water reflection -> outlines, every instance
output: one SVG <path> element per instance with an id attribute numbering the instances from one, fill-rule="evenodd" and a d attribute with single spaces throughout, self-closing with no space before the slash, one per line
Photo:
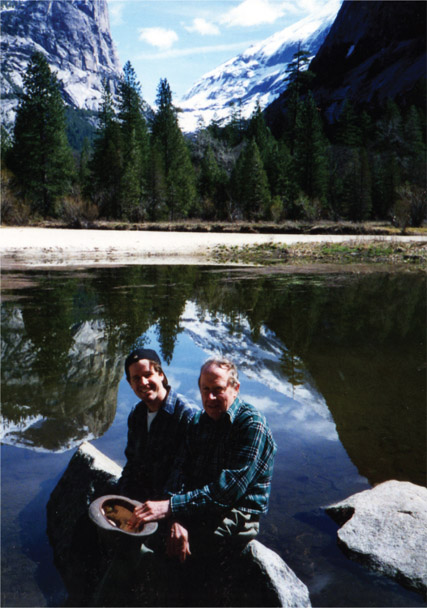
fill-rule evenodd
<path id="1" fill-rule="evenodd" d="M 8 292 L 2 306 L 3 441 L 48 450 L 65 450 L 84 439 L 101 436 L 113 422 L 124 357 L 135 341 L 144 344 L 153 328 L 165 361 L 171 362 L 178 336 L 184 332 L 205 353 L 223 352 L 233 356 L 244 375 L 269 389 L 270 393 L 258 398 L 259 406 L 282 428 L 299 421 L 299 432 L 313 433 L 333 441 L 339 439 L 361 474 L 374 483 L 393 477 L 424 484 L 425 404 L 424 344 L 425 276 L 421 273 L 330 276 L 259 276 L 247 271 L 215 271 L 194 267 L 149 267 L 91 270 L 84 274 L 38 272 L 27 273 L 34 283 L 18 289 L 20 298 L 13 297 L 13 288 Z"/>
<path id="2" fill-rule="evenodd" d="M 320 508 L 384 479 L 395 478 L 424 483 L 425 417 L 424 343 L 425 277 L 422 273 L 331 276 L 265 275 L 252 271 L 188 267 L 134 267 L 92 270 L 84 272 L 29 272 L 5 274 L 2 308 L 2 390 L 3 442 L 31 449 L 3 446 L 2 505 L 2 547 L 6 556 L 2 590 L 5 605 L 22 605 L 22 589 L 35 589 L 29 605 L 42 605 L 39 590 L 44 588 L 49 605 L 63 605 L 61 586 L 55 586 L 45 538 L 45 504 L 71 454 L 61 453 L 87 437 L 101 450 L 123 465 L 127 415 L 136 398 L 123 377 L 123 360 L 135 341 L 160 351 L 173 388 L 199 401 L 197 377 L 201 362 L 211 353 L 224 352 L 236 359 L 241 375 L 243 397 L 256 405 L 266 414 L 279 447 L 276 459 L 269 514 L 263 524 L 260 540 L 278 552 L 309 588 L 313 606 L 421 606 L 422 599 L 348 561 L 336 546 L 336 526 Z M 39 587 L 25 569 L 29 555 L 43 572 L 43 587 Z"/>
<path id="3" fill-rule="evenodd" d="M 205 310 L 201 311 L 194 302 L 189 302 L 184 312 L 181 322 L 183 328 L 197 346 L 209 356 L 221 354 L 231 354 L 241 374 L 258 384 L 270 389 L 272 396 L 260 395 L 260 388 L 255 396 L 241 394 L 250 402 L 254 403 L 268 418 L 272 428 L 294 428 L 295 432 L 304 433 L 315 433 L 332 440 L 339 440 L 334 423 L 323 396 L 315 389 L 315 384 L 302 360 L 297 357 L 292 370 L 282 363 L 290 358 L 290 353 L 285 344 L 267 326 L 262 326 L 257 332 L 257 338 L 255 342 L 248 320 L 242 318 L 232 325 L 227 316 L 223 315 L 213 316 Z M 298 365 L 298 382 L 294 370 Z"/>
<path id="4" fill-rule="evenodd" d="M 60 451 L 72 448 L 84 440 L 102 435 L 113 422 L 116 410 L 118 384 L 122 375 L 122 358 L 120 353 L 113 355 L 108 352 L 108 343 L 104 322 L 100 320 L 86 321 L 75 324 L 70 328 L 64 327 L 62 333 L 72 338 L 64 347 L 64 352 L 47 348 L 44 352 L 30 337 L 30 331 L 22 309 L 15 306 L 6 306 L 2 311 L 2 441 L 39 450 Z M 66 344 L 65 336 L 54 335 Z"/>

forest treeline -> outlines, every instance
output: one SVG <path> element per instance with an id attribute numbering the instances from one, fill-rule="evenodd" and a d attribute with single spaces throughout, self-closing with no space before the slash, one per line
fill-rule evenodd
<path id="1" fill-rule="evenodd" d="M 232 107 L 229 121 L 225 126 L 214 120 L 209 126 L 201 124 L 195 134 L 185 138 L 179 126 L 179 110 L 174 106 L 170 87 L 166 79 L 159 80 L 155 112 L 150 112 L 142 96 L 141 87 L 131 63 L 127 62 L 114 100 L 106 81 L 94 138 L 85 139 L 79 150 L 72 149 L 67 136 L 67 117 L 58 82 L 42 53 L 34 53 L 28 65 L 13 132 L 10 137 L 2 126 L 2 221 L 6 223 L 24 223 L 31 219 L 60 218 L 67 222 L 100 218 L 133 221 L 171 221 L 189 218 L 220 221 L 248 220 L 253 221 L 313 220 L 322 219 L 360 221 L 372 219 L 390 219 L 402 226 L 421 226 L 426 214 L 426 151 L 425 106 L 401 107 L 390 99 L 380 113 L 357 112 L 350 101 L 345 102 L 338 121 L 332 126 L 327 124 L 310 91 L 313 74 L 307 69 L 308 55 L 300 49 L 288 67 L 285 111 L 272 130 L 267 126 L 263 112 L 258 106 L 249 120 L 242 120 L 239 106 Z"/>

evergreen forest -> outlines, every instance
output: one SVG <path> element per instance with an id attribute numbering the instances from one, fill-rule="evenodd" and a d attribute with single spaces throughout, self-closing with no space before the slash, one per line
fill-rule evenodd
<path id="1" fill-rule="evenodd" d="M 264 114 L 258 106 L 249 119 L 243 120 L 239 106 L 231 107 L 227 125 L 214 120 L 210 125 L 200 124 L 196 133 L 185 137 L 179 126 L 179 109 L 174 106 L 171 89 L 166 79 L 161 79 L 157 88 L 156 111 L 152 111 L 143 99 L 140 83 L 130 62 L 125 64 L 117 95 L 113 98 L 108 83 L 104 83 L 102 106 L 98 116 L 92 116 L 93 128 L 76 112 L 70 112 L 61 98 L 59 82 L 42 53 L 34 53 L 28 65 L 12 134 L 2 128 L 2 222 L 22 225 L 30 221 L 58 218 L 70 225 L 102 219 L 135 222 L 151 222 L 184 220 L 274 222 L 289 220 L 324 220 L 361 222 L 368 220 L 388 220 L 402 227 L 422 225 L 426 215 L 426 120 L 424 104 L 399 103 L 390 99 L 380 108 L 356 108 L 350 100 L 345 101 L 338 120 L 332 125 L 327 122 L 310 89 L 313 76 L 308 65 L 308 55 L 301 49 L 289 64 L 283 114 L 268 126 Z"/>

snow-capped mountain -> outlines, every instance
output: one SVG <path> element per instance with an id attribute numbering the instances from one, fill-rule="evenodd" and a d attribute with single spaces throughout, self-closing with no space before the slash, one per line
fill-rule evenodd
<path id="1" fill-rule="evenodd" d="M 45 54 L 51 69 L 63 83 L 62 91 L 66 103 L 72 107 L 97 111 L 102 97 L 102 83 L 105 77 L 110 84 L 110 88 L 114 95 L 121 70 L 118 55 L 110 31 L 107 0 L 14 0 L 9 2 L 2 2 L 0 11 L 1 27 L 1 122 L 6 125 L 13 123 L 18 100 L 17 95 L 22 88 L 23 79 L 29 59 L 34 51 L 39 51 Z"/>
<path id="2" fill-rule="evenodd" d="M 277 33 L 265 40 L 248 48 L 245 52 L 231 59 L 203 76 L 184 96 L 177 104 L 182 111 L 180 115 L 180 126 L 186 132 L 195 131 L 201 119 L 207 126 L 213 119 L 225 122 L 229 119 L 234 107 L 240 111 L 242 118 L 249 118 L 258 103 L 262 109 L 268 105 L 286 89 L 286 71 L 289 63 L 299 48 L 307 50 L 313 57 L 324 41 L 341 6 L 342 0 L 331 0 L 321 11 L 307 17 Z"/>

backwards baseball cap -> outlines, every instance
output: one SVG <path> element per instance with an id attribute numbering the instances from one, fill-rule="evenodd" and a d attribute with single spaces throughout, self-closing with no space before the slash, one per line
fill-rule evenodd
<path id="1" fill-rule="evenodd" d="M 150 349 L 139 348 L 131 352 L 128 356 L 125 361 L 125 370 L 126 376 L 129 380 L 129 367 L 134 363 L 140 360 L 145 359 L 156 362 L 161 366 L 161 361 L 158 355 L 154 350 Z"/>

